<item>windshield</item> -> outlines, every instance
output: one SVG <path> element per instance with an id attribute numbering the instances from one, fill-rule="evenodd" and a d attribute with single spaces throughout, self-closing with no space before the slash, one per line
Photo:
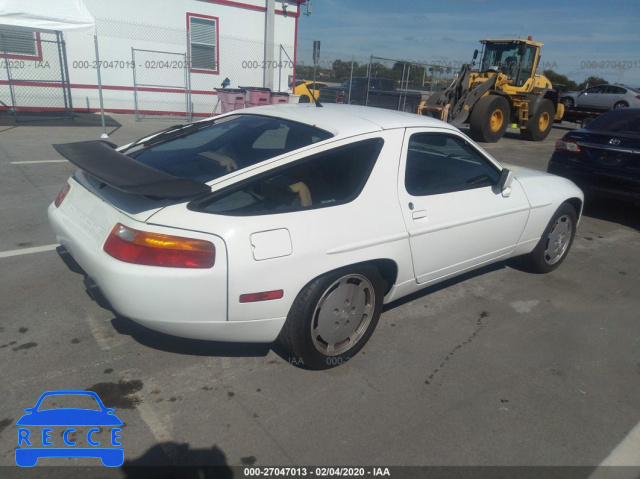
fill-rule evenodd
<path id="1" fill-rule="evenodd" d="M 141 147 L 127 152 L 127 155 L 144 164 L 177 177 L 192 179 L 201 182 L 207 182 L 237 170 L 329 138 L 331 134 L 321 129 L 298 123 L 277 118 L 253 115 L 235 115 L 221 118 L 201 128 L 187 130 L 182 134 L 173 134 L 165 141 L 154 143 L 148 148 Z"/>
<path id="2" fill-rule="evenodd" d="M 481 64 L 481 68 L 483 72 L 492 71 L 500 72 L 512 78 L 516 86 L 522 86 L 527 79 L 531 77 L 535 59 L 536 47 L 519 42 L 511 41 L 503 42 L 485 42 L 485 49 Z"/>
<path id="3" fill-rule="evenodd" d="M 586 130 L 625 134 L 635 136 L 640 136 L 640 109 L 633 109 L 621 108 L 606 113 L 591 121 L 585 128 Z"/>

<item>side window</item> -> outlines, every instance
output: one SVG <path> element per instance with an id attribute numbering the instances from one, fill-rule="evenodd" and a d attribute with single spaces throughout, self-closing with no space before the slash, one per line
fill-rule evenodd
<path id="1" fill-rule="evenodd" d="M 606 87 L 600 86 L 602 85 L 599 85 L 592 87 L 585 90 L 585 93 L 593 94 L 598 93 L 604 93 Z"/>
<path id="2" fill-rule="evenodd" d="M 210 213 L 241 216 L 281 213 L 344 204 L 353 200 L 359 195 L 367 181 L 383 144 L 382 139 L 371 139 L 331 150 L 277 169 L 225 190 L 193 205 L 193 209 Z"/>
<path id="3" fill-rule="evenodd" d="M 499 179 L 500 171 L 491 164 L 462 138 L 450 135 L 437 133 L 421 133 L 410 136 L 405 175 L 405 186 L 408 193 L 414 196 L 422 196 L 440 194 L 495 185 Z"/>
<path id="4" fill-rule="evenodd" d="M 522 86 L 532 76 L 535 59 L 535 54 L 536 50 L 535 47 L 527 46 L 524 57 L 521 59 L 522 65 L 514 65 L 516 72 L 520 66 L 521 67 L 520 74 L 517 80 L 517 85 Z"/>

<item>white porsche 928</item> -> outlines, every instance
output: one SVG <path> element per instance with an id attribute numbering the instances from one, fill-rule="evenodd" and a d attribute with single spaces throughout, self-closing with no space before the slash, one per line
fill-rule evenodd
<path id="1" fill-rule="evenodd" d="M 523 168 L 505 168 L 454 127 L 424 116 L 358 106 L 309 104 L 262 107 L 238 111 L 186 125 L 172 127 L 123 147 L 96 140 L 53 146 L 78 168 L 49 209 L 49 219 L 60 245 L 58 251 L 67 265 L 85 276 L 85 284 L 97 303 L 152 329 L 180 337 L 237 342 L 272 342 L 278 337 L 296 362 L 311 368 L 327 368 L 350 359 L 365 345 L 376 327 L 383 305 L 434 283 L 496 261 L 525 254 L 533 272 L 551 272 L 567 257 L 584 204 L 582 191 L 566 179 Z"/>

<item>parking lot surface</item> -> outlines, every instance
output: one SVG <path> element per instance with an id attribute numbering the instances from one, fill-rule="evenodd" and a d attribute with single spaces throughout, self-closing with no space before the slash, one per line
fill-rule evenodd
<path id="1" fill-rule="evenodd" d="M 99 470 L 102 477 L 128 477 L 132 466 L 384 466 L 588 466 L 587 471 L 599 465 L 640 465 L 640 206 L 589 199 L 571 253 L 559 269 L 545 276 L 520 271 L 516 262 L 500 263 L 435 286 L 386 307 L 372 339 L 352 361 L 328 371 L 310 371 L 291 364 L 275 345 L 227 344 L 173 338 L 144 328 L 98 307 L 83 290 L 82 277 L 69 271 L 55 252 L 55 239 L 47 223 L 46 209 L 75 168 L 55 153 L 50 144 L 100 138 L 99 118 L 90 114 L 73 120 L 16 123 L 0 116 L 0 369 L 0 472 L 15 472 L 16 422 L 45 390 L 92 390 L 121 418 L 125 468 Z M 499 162 L 545 170 L 555 142 L 572 124 L 562 124 L 542 143 L 525 142 L 514 130 L 497 143 L 483 145 Z M 109 140 L 119 145 L 178 122 L 159 119 L 135 122 L 132 116 L 112 115 L 108 123 Z M 32 472 L 45 465 L 101 465 L 97 459 L 42 459 Z"/>

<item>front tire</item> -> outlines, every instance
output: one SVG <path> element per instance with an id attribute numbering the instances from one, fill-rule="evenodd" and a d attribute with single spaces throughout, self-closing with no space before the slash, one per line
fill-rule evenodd
<path id="1" fill-rule="evenodd" d="M 541 273 L 547 273 L 556 269 L 565 259 L 570 249 L 575 236 L 577 221 L 577 215 L 575 210 L 569 203 L 564 203 L 556 210 L 534 250 L 529 255 L 529 268 L 532 272 Z"/>
<path id="2" fill-rule="evenodd" d="M 295 299 L 279 337 L 280 342 L 290 355 L 289 361 L 293 364 L 301 365 L 314 369 L 328 369 L 347 362 L 360 351 L 372 335 L 381 314 L 384 291 L 382 278 L 375 267 L 367 265 L 342 269 L 319 277 L 307 284 Z"/>
<path id="3" fill-rule="evenodd" d="M 564 103 L 565 108 L 570 109 L 574 107 L 574 100 L 571 98 L 564 98 L 562 101 L 563 105 Z"/>
<path id="4" fill-rule="evenodd" d="M 555 109 L 553 104 L 550 100 L 546 99 L 541 102 L 533 117 L 530 117 L 526 124 L 526 129 L 521 129 L 521 134 L 524 139 L 531 141 L 543 141 L 549 134 L 552 128 L 555 114 Z"/>
<path id="5" fill-rule="evenodd" d="M 490 95 L 480 99 L 474 107 L 471 113 L 470 120 L 470 135 L 474 140 L 491 143 L 496 142 L 503 136 L 507 128 L 510 117 L 510 108 L 509 103 L 504 97 L 495 95 Z"/>

